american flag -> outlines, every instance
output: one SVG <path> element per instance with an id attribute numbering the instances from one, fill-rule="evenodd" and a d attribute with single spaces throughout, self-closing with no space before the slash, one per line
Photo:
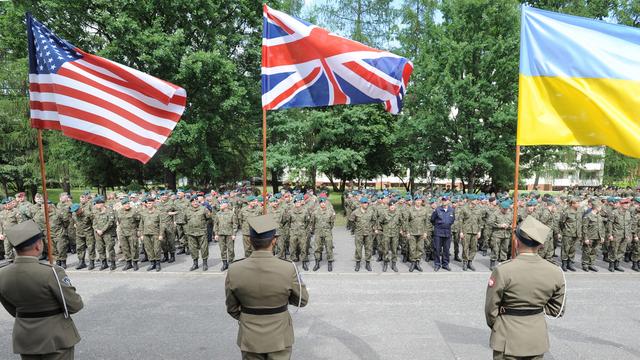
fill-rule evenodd
<path id="1" fill-rule="evenodd" d="M 383 102 L 387 111 L 396 114 L 401 111 L 403 95 L 413 69 L 412 63 L 405 58 L 340 37 L 314 25 L 264 5 L 262 55 L 262 105 L 265 110 L 300 107 L 325 106 L 343 104 L 362 104 Z"/>
<path id="2" fill-rule="evenodd" d="M 180 87 L 128 67 L 85 52 L 65 40 L 58 37 L 42 24 L 27 14 L 29 61 L 29 89 L 31 126 L 37 128 L 61 130 L 66 136 L 100 146 L 145 163 L 149 161 L 169 136 L 185 110 L 186 92 Z"/>

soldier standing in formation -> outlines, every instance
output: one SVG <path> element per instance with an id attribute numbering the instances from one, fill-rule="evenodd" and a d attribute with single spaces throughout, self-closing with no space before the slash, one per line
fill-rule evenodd
<path id="1" fill-rule="evenodd" d="M 356 259 L 355 272 L 359 271 L 362 258 L 362 251 L 364 247 L 365 267 L 368 271 L 373 271 L 370 264 L 373 248 L 373 235 L 379 231 L 376 228 L 376 217 L 374 211 L 369 206 L 368 199 L 365 197 L 360 197 L 360 207 L 352 212 L 350 220 L 353 225 L 355 237 L 355 261 Z"/>
<path id="2" fill-rule="evenodd" d="M 132 208 L 131 204 L 128 198 L 123 198 L 121 201 L 122 207 L 117 211 L 116 215 L 120 233 L 120 246 L 126 262 L 123 271 L 125 271 L 133 268 L 135 272 L 138 271 L 139 251 L 139 245 L 138 226 L 141 217 L 137 209 Z"/>
<path id="3" fill-rule="evenodd" d="M 105 206 L 105 200 L 99 196 L 95 201 L 95 209 L 93 217 L 93 222 L 92 226 L 95 231 L 96 247 L 101 263 L 100 271 L 108 268 L 107 261 L 108 259 L 110 262 L 110 269 L 115 271 L 116 267 L 115 250 L 114 252 L 116 224 L 115 215 L 112 209 Z"/>
<path id="4" fill-rule="evenodd" d="M 490 218 L 489 223 L 492 228 L 491 255 L 490 258 L 490 270 L 494 269 L 496 265 L 496 262 L 502 262 L 506 261 L 509 254 L 509 250 L 511 239 L 511 231 L 513 219 L 513 214 L 510 209 L 511 203 L 507 200 L 500 203 L 500 210 L 494 212 Z"/>
<path id="5" fill-rule="evenodd" d="M 185 211 L 187 223 L 185 225 L 185 232 L 187 236 L 193 264 L 190 269 L 191 272 L 199 268 L 198 261 L 200 256 L 202 259 L 202 267 L 203 271 L 208 271 L 208 262 L 207 262 L 209 254 L 208 247 L 208 243 L 206 237 L 206 229 L 207 223 L 211 216 L 207 208 L 200 203 L 196 197 L 192 197 L 189 210 Z"/>
<path id="6" fill-rule="evenodd" d="M 304 209 L 304 198 L 299 194 L 294 200 L 294 205 L 288 216 L 290 225 L 289 229 L 290 245 L 291 259 L 295 262 L 302 261 L 302 267 L 306 272 L 308 269 L 308 261 L 307 244 L 308 226 L 310 221 L 309 217 L 309 213 L 305 207 Z"/>
<path id="7" fill-rule="evenodd" d="M 320 198 L 319 202 L 319 206 L 311 215 L 311 227 L 315 235 L 315 249 L 314 253 L 315 257 L 315 263 L 313 271 L 317 271 L 320 267 L 320 263 L 322 258 L 323 247 L 326 249 L 328 265 L 328 271 L 332 272 L 334 258 L 333 255 L 333 235 L 332 233 L 335 221 L 335 213 L 333 209 L 328 207 L 326 198 Z"/>
<path id="8" fill-rule="evenodd" d="M 582 212 L 579 211 L 580 205 L 578 199 L 572 198 L 569 203 L 569 206 L 562 213 L 559 220 L 559 226 L 562 233 L 562 250 L 561 254 L 563 271 L 576 271 L 573 265 L 575 254 L 576 243 L 582 239 Z"/>
<path id="9" fill-rule="evenodd" d="M 383 236 L 382 245 L 382 251 L 384 263 L 382 268 L 383 272 L 387 271 L 389 262 L 391 262 L 391 267 L 394 272 L 398 272 L 397 265 L 397 252 L 399 244 L 399 238 L 402 232 L 402 215 L 396 207 L 396 200 L 391 200 L 388 204 L 388 209 L 381 214 L 379 221 L 382 227 Z"/>
<path id="10" fill-rule="evenodd" d="M 144 248 L 147 255 L 147 259 L 151 263 L 147 270 L 148 271 L 156 270 L 156 272 L 161 271 L 160 255 L 163 230 L 163 223 L 161 222 L 160 213 L 155 207 L 153 198 L 148 198 L 144 200 L 144 205 L 146 209 L 140 210 L 140 220 L 139 225 L 140 239 L 143 243 Z"/>
<path id="11" fill-rule="evenodd" d="M 604 242 L 605 236 L 605 231 L 604 226 L 600 212 L 602 205 L 598 200 L 591 203 L 591 208 L 587 210 L 582 220 L 582 262 L 582 268 L 585 272 L 590 270 L 596 272 L 598 271 L 595 265 L 596 253 L 598 246 Z"/>
<path id="12" fill-rule="evenodd" d="M 220 211 L 217 212 L 214 217 L 214 226 L 215 240 L 218 241 L 221 253 L 222 266 L 220 271 L 224 271 L 228 269 L 228 264 L 234 261 L 235 257 L 234 246 L 234 239 L 237 227 L 236 217 L 232 210 L 229 207 L 229 202 L 223 199 L 220 203 Z"/>
<path id="13" fill-rule="evenodd" d="M 411 264 L 409 270 L 411 273 L 415 270 L 422 272 L 423 270 L 420 264 L 424 247 L 424 242 L 428 234 L 428 225 L 430 218 L 428 215 L 429 211 L 427 208 L 422 206 L 423 202 L 421 195 L 416 195 L 414 199 L 414 205 L 407 211 L 406 226 L 406 230 L 408 238 L 409 258 Z"/>
<path id="14" fill-rule="evenodd" d="M 478 242 L 482 235 L 484 210 L 478 206 L 478 200 L 474 197 L 465 207 L 459 208 L 458 216 L 458 220 L 460 224 L 460 231 L 459 235 L 462 241 L 462 253 L 463 271 L 470 270 L 475 271 L 473 263 L 478 247 Z"/>

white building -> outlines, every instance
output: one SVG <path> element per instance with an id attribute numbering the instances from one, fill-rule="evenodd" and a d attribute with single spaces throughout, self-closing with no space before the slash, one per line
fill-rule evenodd
<path id="1" fill-rule="evenodd" d="M 563 162 L 557 162 L 548 170 L 544 174 L 540 174 L 535 188 L 539 190 L 545 190 L 560 189 L 568 187 L 588 187 L 601 186 L 604 174 L 605 154 L 605 147 L 574 147 L 575 153 L 575 158 L 567 159 Z M 525 179 L 527 189 L 534 190 L 535 177 Z"/>

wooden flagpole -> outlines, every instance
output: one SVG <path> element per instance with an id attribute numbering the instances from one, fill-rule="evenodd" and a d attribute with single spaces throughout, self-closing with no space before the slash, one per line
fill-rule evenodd
<path id="1" fill-rule="evenodd" d="M 515 234 L 517 223 L 519 205 L 518 202 L 518 190 L 519 176 L 520 154 L 520 145 L 516 145 L 515 175 L 515 178 L 513 208 L 512 235 L 511 246 L 512 244 L 511 255 L 512 259 L 516 257 L 516 238 Z"/>
<path id="2" fill-rule="evenodd" d="M 266 215 L 267 213 L 267 120 L 266 109 L 262 108 L 262 123 L 263 157 L 263 187 L 262 191 L 263 199 L 263 214 Z"/>
<path id="3" fill-rule="evenodd" d="M 44 216 L 46 229 L 48 256 L 49 263 L 53 265 L 53 257 L 51 237 L 50 230 L 50 226 L 48 206 L 48 197 L 46 183 L 46 173 L 45 168 L 43 151 L 42 130 L 41 128 L 38 128 L 38 139 L 39 153 L 40 167 L 42 183 L 43 192 L 44 212 Z"/>

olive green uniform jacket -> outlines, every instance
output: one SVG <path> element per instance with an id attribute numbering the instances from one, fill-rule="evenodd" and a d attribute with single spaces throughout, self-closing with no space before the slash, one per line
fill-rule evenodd
<path id="1" fill-rule="evenodd" d="M 0 270 L 0 301 L 9 314 L 15 318 L 13 330 L 13 351 L 17 354 L 46 354 L 72 347 L 80 341 L 80 337 L 71 317 L 65 319 L 63 312 L 63 302 L 60 289 L 62 290 L 69 314 L 75 314 L 83 308 L 82 298 L 76 292 L 65 272 L 62 268 L 44 263 L 40 263 L 36 257 L 26 256 L 17 256 L 14 263 L 5 267 Z M 60 310 L 59 314 L 44 317 L 22 318 L 19 313 L 34 313 L 51 311 Z M 53 270 L 57 273 L 59 281 L 55 277 Z"/>
<path id="2" fill-rule="evenodd" d="M 241 313 L 242 307 L 255 308 L 275 308 L 288 304 L 306 306 L 309 296 L 304 284 L 299 283 L 293 263 L 274 257 L 270 251 L 254 251 L 249 258 L 234 262 L 230 266 L 226 277 L 225 286 L 227 313 L 239 321 L 239 327 L 237 343 L 242 351 L 258 353 L 267 353 L 280 351 L 292 346 L 294 342 L 292 319 L 288 311 L 270 315 L 257 315 Z"/>

